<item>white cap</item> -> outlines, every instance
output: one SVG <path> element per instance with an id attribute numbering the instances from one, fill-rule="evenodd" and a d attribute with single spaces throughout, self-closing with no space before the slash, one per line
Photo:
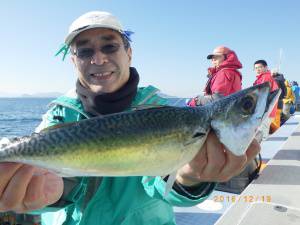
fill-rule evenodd
<path id="1" fill-rule="evenodd" d="M 121 24 L 117 18 L 111 14 L 107 12 L 101 11 L 93 11 L 84 14 L 75 20 L 70 26 L 68 34 L 65 39 L 65 44 L 69 45 L 77 35 L 86 30 L 94 28 L 107 28 L 118 31 L 118 32 L 123 33 L 123 29 Z"/>

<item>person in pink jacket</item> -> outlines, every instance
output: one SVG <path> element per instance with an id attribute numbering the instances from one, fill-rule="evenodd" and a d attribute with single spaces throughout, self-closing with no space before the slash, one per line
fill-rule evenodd
<path id="1" fill-rule="evenodd" d="M 224 46 L 220 46 L 214 49 L 213 53 L 208 55 L 207 59 L 211 59 L 212 67 L 208 68 L 209 79 L 208 80 L 204 90 L 204 96 L 198 96 L 194 98 L 188 103 L 190 106 L 203 105 L 221 97 L 226 96 L 241 90 L 242 86 L 242 74 L 237 70 L 242 68 L 242 65 L 234 51 Z"/>

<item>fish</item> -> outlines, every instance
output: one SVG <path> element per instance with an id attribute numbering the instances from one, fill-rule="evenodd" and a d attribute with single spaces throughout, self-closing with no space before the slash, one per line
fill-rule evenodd
<path id="1" fill-rule="evenodd" d="M 268 82 L 245 89 L 206 105 L 197 107 L 177 107 L 163 106 L 119 113 L 87 119 L 77 122 L 60 126 L 27 136 L 6 145 L 0 149 L 0 162 L 19 162 L 47 169 L 63 177 L 74 176 L 148 176 L 152 177 L 172 174 L 192 160 L 202 147 L 209 132 L 213 130 L 223 145 L 235 155 L 243 155 L 253 139 L 258 129 L 278 99 L 278 92 L 271 96 Z"/>

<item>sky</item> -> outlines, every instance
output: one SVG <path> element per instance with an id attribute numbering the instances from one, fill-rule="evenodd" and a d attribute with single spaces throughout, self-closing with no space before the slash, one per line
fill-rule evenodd
<path id="1" fill-rule="evenodd" d="M 275 1 L 250 0 L 252 1 L 229 0 L 225 1 L 193 0 L 86 0 L 54 0 L 48 1 L 28 0 L 24 1 L 6 0 L 0 2 L 0 41 L 1 45 L 0 61 L 1 65 L 0 80 L 0 93 L 26 93 L 30 94 L 40 92 L 66 92 L 75 86 L 76 74 L 73 66 L 69 58 L 64 61 L 54 55 L 63 42 L 71 23 L 78 17 L 87 12 L 97 10 L 108 11 L 118 17 L 124 28 L 135 32 L 132 38 L 133 59 L 132 64 L 138 71 L 141 77 L 140 86 L 153 85 L 157 87 L 167 94 L 175 96 L 189 97 L 201 94 L 206 82 L 207 69 L 210 65 L 210 61 L 205 58 L 216 46 L 225 45 L 235 51 L 243 65 L 242 71 L 244 88 L 251 86 L 255 79 L 255 74 L 253 70 L 253 62 L 259 59 L 265 59 L 268 63 L 270 69 L 277 67 L 280 62 L 280 70 L 288 80 L 300 80 L 298 66 L 300 62 L 300 1 L 295 0 Z M 280 60 L 280 49 L 282 49 L 282 56 Z"/>

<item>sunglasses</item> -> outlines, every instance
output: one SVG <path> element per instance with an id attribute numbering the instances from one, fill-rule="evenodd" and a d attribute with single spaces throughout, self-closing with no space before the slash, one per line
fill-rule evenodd
<path id="1" fill-rule="evenodd" d="M 73 51 L 74 56 L 75 55 L 79 58 L 84 60 L 85 59 L 91 59 L 95 54 L 97 50 L 93 48 L 83 47 L 79 47 Z M 99 51 L 103 53 L 104 54 L 111 54 L 115 53 L 120 49 L 121 45 L 117 43 L 111 43 L 100 47 Z"/>

